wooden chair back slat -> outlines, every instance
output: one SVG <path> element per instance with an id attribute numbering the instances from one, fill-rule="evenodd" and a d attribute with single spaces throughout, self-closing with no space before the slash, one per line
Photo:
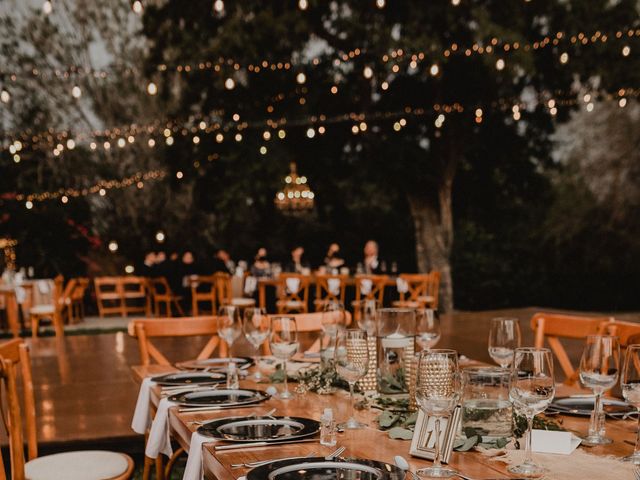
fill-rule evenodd
<path id="1" fill-rule="evenodd" d="M 315 277 L 316 283 L 315 303 L 316 311 L 321 310 L 326 303 L 331 302 L 338 302 L 344 304 L 345 298 L 346 287 L 348 276 L 344 275 L 317 274 Z M 337 290 L 331 288 L 332 283 L 334 286 L 336 281 L 339 282 L 339 286 Z"/>
<path id="2" fill-rule="evenodd" d="M 179 302 L 177 297 L 172 290 L 167 280 L 163 275 L 159 277 L 151 277 L 147 279 L 148 289 L 153 302 L 153 311 L 156 316 L 161 316 L 162 312 L 162 303 L 165 307 L 165 317 L 172 317 L 172 304 L 180 316 L 184 316 L 184 312 Z"/>
<path id="3" fill-rule="evenodd" d="M 399 292 L 400 302 L 410 302 L 418 304 L 422 307 L 427 307 L 437 309 L 438 303 L 440 276 L 440 271 L 434 271 L 424 274 L 400 274 L 399 277 L 406 282 L 407 288 L 407 292 Z"/>
<path id="4" fill-rule="evenodd" d="M 278 316 L 290 317 L 295 319 L 298 333 L 314 333 L 321 332 L 323 328 L 322 320 L 323 316 L 323 312 L 316 312 L 312 313 L 284 314 Z M 316 339 L 313 343 L 306 351 L 311 352 L 316 352 L 320 350 L 320 339 Z M 352 321 L 352 317 L 351 313 L 345 310 L 345 322 L 346 326 L 350 326 Z M 270 350 L 266 341 L 263 349 L 264 355 L 270 355 Z"/>
<path id="5" fill-rule="evenodd" d="M 355 275 L 355 289 L 356 291 L 355 300 L 358 304 L 366 300 L 373 300 L 382 305 L 384 298 L 384 291 L 388 277 L 385 275 Z M 363 281 L 365 283 L 371 281 L 371 288 L 369 291 L 363 290 Z"/>
<path id="6" fill-rule="evenodd" d="M 535 334 L 535 348 L 544 348 L 545 339 L 556 357 L 566 377 L 565 384 L 572 385 L 576 384 L 578 380 L 578 373 L 574 367 L 560 339 L 583 339 L 590 335 L 606 333 L 607 326 L 614 320 L 610 317 L 589 317 L 573 315 L 546 313 L 536 313 L 531 320 L 531 327 Z"/>
<path id="7" fill-rule="evenodd" d="M 141 361 L 143 365 L 150 365 L 153 360 L 160 365 L 172 365 L 167 358 L 152 342 L 153 338 L 185 337 L 198 336 L 210 336 L 210 339 L 198 355 L 197 359 L 209 358 L 218 346 L 220 356 L 225 356 L 227 348 L 224 342 L 220 342 L 217 336 L 217 318 L 212 316 L 205 317 L 177 317 L 169 319 L 160 318 L 156 319 L 136 319 L 129 323 L 128 329 L 129 335 L 138 339 Z"/>
<path id="8" fill-rule="evenodd" d="M 217 300 L 216 289 L 216 279 L 215 275 L 203 276 L 199 275 L 197 276 L 193 276 L 189 279 L 191 291 L 192 303 L 192 315 L 197 316 L 206 312 L 200 312 L 200 303 L 209 303 L 211 307 L 210 313 L 215 316 L 216 312 L 216 304 Z"/>
<path id="9" fill-rule="evenodd" d="M 114 277 L 95 277 L 94 282 L 96 293 L 96 298 L 100 317 L 104 317 L 105 314 L 118 314 L 125 317 L 132 313 L 143 313 L 149 316 L 151 304 L 148 289 L 148 283 L 146 278 L 133 276 L 118 276 Z M 138 304 L 132 304 L 129 302 L 142 300 L 142 305 Z"/>
<path id="10" fill-rule="evenodd" d="M 230 305 L 232 304 L 233 294 L 231 276 L 230 274 L 223 272 L 218 272 L 214 274 L 215 282 L 215 286 L 217 298 L 218 303 L 222 306 Z"/>
<path id="11" fill-rule="evenodd" d="M 629 345 L 636 343 L 640 338 L 635 339 L 635 335 L 640 335 L 640 323 L 624 321 L 614 321 L 606 324 L 606 330 L 607 334 L 617 336 L 619 337 L 620 344 L 624 349 Z"/>

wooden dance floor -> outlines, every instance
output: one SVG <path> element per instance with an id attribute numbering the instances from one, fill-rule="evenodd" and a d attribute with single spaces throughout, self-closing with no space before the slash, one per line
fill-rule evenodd
<path id="1" fill-rule="evenodd" d="M 115 445 L 142 448 L 142 444 L 130 428 L 138 388 L 131 375 L 130 366 L 140 363 L 136 340 L 121 332 L 108 334 L 67 336 L 61 343 L 52 337 L 27 340 L 31 346 L 40 443 L 44 450 L 55 450 L 74 444 L 97 447 Z M 523 344 L 532 345 L 533 336 L 529 326 L 530 319 L 537 308 L 476 312 L 460 312 L 441 318 L 443 335 L 438 347 L 454 348 L 469 357 L 490 362 L 486 348 L 489 319 L 498 316 L 514 316 L 520 319 L 523 332 Z M 181 360 L 192 358 L 204 344 L 204 339 L 181 339 L 158 343 L 162 350 L 168 352 L 170 360 Z M 580 356 L 581 342 L 567 348 L 572 360 Z M 237 355 L 250 353 L 246 343 L 240 343 L 232 349 Z M 619 319 L 638 319 L 637 315 L 616 315 Z"/>

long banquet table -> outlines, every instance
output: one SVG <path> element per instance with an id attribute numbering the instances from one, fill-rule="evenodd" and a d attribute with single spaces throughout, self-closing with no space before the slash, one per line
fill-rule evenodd
<path id="1" fill-rule="evenodd" d="M 188 452 L 192 434 L 198 427 L 193 421 L 211 420 L 228 416 L 245 416 L 253 412 L 260 414 L 276 408 L 276 415 L 302 416 L 318 419 L 325 408 L 330 407 L 334 409 L 334 415 L 339 421 L 347 418 L 350 412 L 347 392 L 339 391 L 331 395 L 321 395 L 309 392 L 288 400 L 272 398 L 266 402 L 247 408 L 202 412 L 179 412 L 177 406 L 169 409 L 169 420 L 173 438 Z M 258 448 L 215 451 L 215 442 L 203 444 L 204 478 L 212 480 L 236 480 L 246 474 L 248 469 L 230 467 L 234 463 L 244 463 L 285 456 L 304 456 L 312 453 L 324 456 L 334 450 L 329 447 L 323 447 L 318 442 L 292 444 Z M 357 411 L 357 417 L 369 425 L 367 429 L 338 433 L 338 445 L 347 447 L 344 455 L 378 460 L 393 463 L 395 455 L 401 455 L 408 460 L 412 470 L 429 465 L 430 461 L 409 456 L 410 441 L 389 439 L 387 432 L 377 430 L 375 419 L 379 410 Z M 465 475 L 477 480 L 513 477 L 506 471 L 506 465 L 475 452 L 453 452 L 450 465 Z M 626 442 L 635 441 L 636 420 L 606 420 L 607 436 L 614 440 L 613 444 L 596 447 L 580 447 L 595 455 L 622 457 L 630 454 L 634 447 Z M 563 428 L 584 436 L 588 427 L 588 419 L 577 417 L 559 415 L 552 418 L 562 423 Z M 152 365 L 131 367 L 135 378 L 140 383 L 145 377 L 176 371 L 173 367 Z M 268 385 L 256 383 L 250 380 L 242 380 L 241 388 L 266 389 Z M 576 393 L 576 389 L 561 386 L 557 390 L 557 397 Z M 151 402 L 157 405 L 160 399 L 161 389 L 157 386 L 152 390 Z"/>

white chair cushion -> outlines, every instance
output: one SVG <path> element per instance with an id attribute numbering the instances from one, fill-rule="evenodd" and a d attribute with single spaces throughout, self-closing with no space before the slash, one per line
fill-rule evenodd
<path id="1" fill-rule="evenodd" d="M 127 458 L 122 454 L 115 452 L 97 451 L 81 451 L 60 453 L 37 458 L 26 463 L 25 468 L 26 480 L 106 480 L 116 478 L 124 474 L 128 467 Z"/>
<path id="2" fill-rule="evenodd" d="M 43 315 L 53 314 L 55 311 L 55 309 L 53 305 L 48 305 L 44 304 L 46 305 L 38 305 L 34 306 L 30 309 L 30 313 L 34 314 Z"/>

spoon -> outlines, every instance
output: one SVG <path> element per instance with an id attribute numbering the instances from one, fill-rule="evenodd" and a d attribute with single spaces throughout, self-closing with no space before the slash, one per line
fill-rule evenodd
<path id="1" fill-rule="evenodd" d="M 419 478 L 415 473 L 410 470 L 410 466 L 407 460 L 403 457 L 399 455 L 398 455 L 394 457 L 394 462 L 397 467 L 404 471 L 405 471 L 405 477 L 407 473 L 411 475 L 414 480 L 418 479 L 419 480 Z"/>

